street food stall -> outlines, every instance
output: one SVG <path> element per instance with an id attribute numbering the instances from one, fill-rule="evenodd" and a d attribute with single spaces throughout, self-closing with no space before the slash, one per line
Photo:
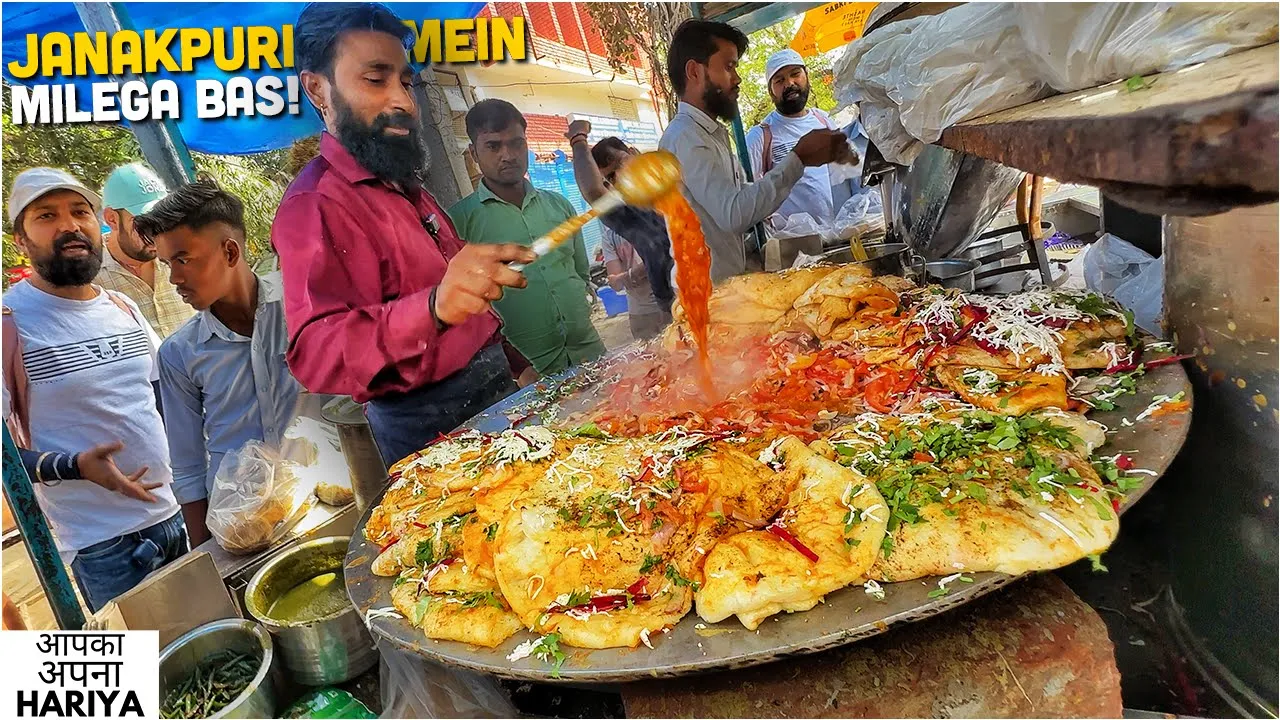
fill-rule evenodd
<path id="1" fill-rule="evenodd" d="M 888 232 L 883 243 L 829 253 L 816 264 L 710 283 L 707 254 L 694 213 L 659 169 L 644 178 L 662 191 L 632 196 L 623 170 L 612 203 L 654 204 L 670 227 L 681 295 L 674 322 L 660 337 L 531 385 L 388 469 L 383 489 L 363 503 L 357 444 L 343 443 L 358 503 L 310 511 L 289 535 L 259 554 L 233 556 L 216 544 L 202 548 L 234 595 L 236 617 L 204 624 L 169 643 L 161 659 L 166 717 L 197 717 L 214 711 L 273 716 L 306 687 L 370 682 L 381 658 L 380 706 L 400 716 L 514 715 L 512 681 L 618 692 L 628 717 L 764 716 L 1119 715 L 1124 709 L 1115 635 L 1098 611 L 1053 571 L 1086 564 L 1105 574 L 1103 553 L 1124 543 L 1119 529 L 1159 495 L 1169 513 L 1163 539 L 1179 554 L 1170 591 L 1134 606 L 1170 625 L 1184 656 L 1242 716 L 1275 712 L 1276 449 L 1277 47 L 1271 39 L 1173 70 L 1047 96 L 940 127 L 938 137 L 891 148 L 884 134 L 863 172 L 882 187 Z M 1164 216 L 1164 324 L 1139 325 L 1131 308 L 1070 282 L 1072 273 L 1049 257 L 1044 228 L 1078 222 L 1070 237 L 1086 236 L 1091 216 L 1047 220 L 1046 179 L 1101 188 L 1106 197 Z M 818 3 L 706 3 L 694 14 L 751 29 L 815 8 Z M 903 23 L 943 17 L 964 5 L 909 3 L 875 9 L 860 34 L 880 42 Z M 1065 187 L 1059 205 L 1097 212 L 1098 200 Z M 51 548 L 47 531 L 31 523 L 29 541 Z M 658 168 L 672 159 L 655 152 L 634 167 Z M 213 655 L 219 682 L 198 682 Z M 1224 254 L 1225 241 L 1246 246 L 1246 254 Z M 6 487 L 13 448 L 5 433 Z"/>
<path id="2" fill-rule="evenodd" d="M 1047 570 L 1087 558 L 1105 570 L 1087 539 L 1105 531 L 1064 524 L 1055 502 L 1098 509 L 1094 518 L 1127 516 L 1167 473 L 1174 503 L 1207 507 L 1245 534 L 1232 561 L 1199 574 L 1250 568 L 1252 602 L 1181 586 L 1138 607 L 1181 621 L 1187 660 L 1209 673 L 1199 682 L 1232 684 L 1228 706 L 1267 713 L 1275 695 L 1256 665 L 1274 666 L 1273 628 L 1275 447 L 1268 395 L 1274 391 L 1274 312 L 1259 314 L 1275 288 L 1276 47 L 1270 39 L 1164 73 L 1147 73 L 948 125 L 910 161 L 882 169 L 891 238 L 908 247 L 806 276 L 806 270 L 733 280 L 711 293 L 700 331 L 696 307 L 686 307 L 663 339 L 524 390 L 393 468 L 388 493 L 357 523 L 346 565 L 347 590 L 387 647 L 440 665 L 518 680 L 620 686 L 629 716 L 857 714 L 936 715 L 964 706 L 977 715 L 1121 713 L 1112 638 L 1097 613 L 1066 586 L 1045 576 L 1014 582 L 1031 570 Z M 954 473 L 937 441 L 949 412 L 915 393 L 949 391 L 997 416 L 1012 413 L 1035 425 L 1038 411 L 1012 410 L 1038 380 L 997 371 L 956 346 L 999 354 L 983 328 L 1017 324 L 1016 316 L 1031 324 L 995 337 L 1048 329 L 1065 357 L 1099 352 L 1096 367 L 1070 357 L 1066 412 L 1107 428 L 1085 455 L 1099 478 L 1029 490 L 1053 508 L 1038 515 L 1072 550 L 1056 559 L 1001 566 L 994 538 L 973 556 L 965 548 L 997 523 L 970 515 L 974 527 L 947 535 L 956 502 L 978 507 L 994 488 L 943 487 L 928 518 L 938 534 L 913 545 L 921 508 L 898 482 L 927 465 Z M 1059 288 L 1040 233 L 1044 177 L 1101 187 L 1108 197 L 1166 216 L 1166 325 L 1149 330 L 1099 331 L 1126 312 L 1097 295 Z M 915 254 L 927 263 L 952 261 L 985 232 L 1013 195 L 1022 256 L 1033 282 L 1010 295 L 950 294 L 863 271 L 868 264 L 910 272 Z M 740 451 L 799 485 L 783 512 L 758 525 L 717 505 L 708 515 L 750 527 L 709 548 L 667 526 L 661 507 L 680 515 L 720 481 L 705 465 L 730 464 Z M 801 519 L 824 491 L 847 510 L 836 520 L 852 563 L 867 543 L 887 551 L 854 581 L 815 582 L 836 547 Z M 1212 231 L 1237 227 L 1264 262 L 1203 261 Z M 1221 528 L 1203 523 L 1171 526 L 1165 540 L 1199 545 L 1196 556 L 1223 558 L 1222 543 L 1200 536 Z M 824 485 L 823 463 L 778 435 L 817 441 L 811 452 L 878 482 Z M 721 403 L 697 404 L 698 346 L 708 346 Z M 768 352 L 750 358 L 753 334 L 800 329 L 821 342 L 795 347 L 766 340 Z M 1241 483 L 1231 497 L 1205 501 L 1208 459 L 1238 470 L 1212 484 Z M 1189 618 L 1225 612 L 1224 602 L 1255 621 L 1197 630 Z M 900 376 L 854 364 L 909 356 Z M 630 567 L 624 547 L 638 533 L 649 543 Z M 737 20 L 781 8 L 755 5 L 724 14 Z M 853 289 L 891 298 L 880 315 Z M 807 381 L 823 385 L 822 401 L 791 392 Z M 1004 461 L 1018 467 L 1023 446 L 1011 438 Z M 1208 313 L 1212 306 L 1217 331 L 1185 324 Z M 891 510 L 889 529 L 867 528 L 881 508 Z M 1198 406 L 1206 394 L 1217 415 L 1207 427 Z M 686 550 L 704 558 L 701 577 L 688 570 Z M 1251 642 L 1253 667 L 1228 660 Z M 940 312 L 928 298 L 965 298 Z M 873 486 L 885 504 L 858 505 Z M 445 585 L 460 575 L 475 578 L 466 590 Z M 894 25 L 888 13 L 872 21 L 871 32 Z M 912 327 L 942 328 L 912 343 Z M 1071 338 L 1088 325 L 1093 339 L 1079 346 Z M 1220 352 L 1248 365 L 1217 367 Z M 987 666 L 1001 687 L 974 679 Z M 1177 459 L 1185 444 L 1199 448 L 1196 459 Z M 951 279 L 926 267 L 922 281 Z M 1081 314 L 1054 319 L 1065 303 Z M 980 423 L 965 428 L 980 435 L 996 429 Z"/>

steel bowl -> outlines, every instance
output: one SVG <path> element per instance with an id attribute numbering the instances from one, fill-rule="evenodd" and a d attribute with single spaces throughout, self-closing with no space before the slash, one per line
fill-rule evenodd
<path id="1" fill-rule="evenodd" d="M 948 288 L 958 289 L 967 292 L 973 292 L 975 285 L 975 274 L 979 264 L 977 260 L 959 259 L 952 259 L 930 261 L 925 264 L 925 272 L 929 282 Z"/>
<path id="2" fill-rule="evenodd" d="M 279 704 L 279 687 L 272 638 L 262 626 L 254 622 L 236 618 L 215 621 L 195 628 L 176 639 L 164 648 L 159 658 L 159 695 L 162 703 L 171 690 L 179 685 L 191 675 L 205 658 L 219 651 L 228 650 L 254 655 L 261 659 L 259 670 L 246 689 L 230 703 L 210 717 L 215 718 L 274 718 Z"/>
<path id="3" fill-rule="evenodd" d="M 294 587 L 318 575 L 328 572 L 344 573 L 343 562 L 350 540 L 350 536 L 318 538 L 288 549 L 267 562 L 251 579 L 245 591 L 245 609 L 271 633 L 279 647 L 284 666 L 294 680 L 305 685 L 316 686 L 342 683 L 367 671 L 378 662 L 379 655 L 360 614 L 350 604 L 334 613 L 312 620 L 293 622 L 283 622 L 269 617 L 268 611 L 274 601 Z"/>
<path id="4" fill-rule="evenodd" d="M 821 257 L 823 263 L 843 264 L 856 262 L 867 267 L 875 275 L 902 275 L 908 247 L 902 243 L 887 243 L 885 244 L 863 246 L 868 258 L 864 261 L 855 261 L 851 247 L 844 247 L 824 253 Z"/>

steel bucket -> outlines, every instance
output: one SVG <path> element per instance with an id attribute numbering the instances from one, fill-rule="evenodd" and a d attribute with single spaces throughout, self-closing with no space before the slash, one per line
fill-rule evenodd
<path id="1" fill-rule="evenodd" d="M 298 545 L 281 553 L 266 564 L 254 576 L 245 590 L 245 609 L 271 633 L 281 654 L 284 666 L 295 681 L 305 685 L 317 686 L 342 683 L 367 671 L 377 663 L 379 656 L 360 614 L 349 604 L 341 610 L 318 619 L 298 622 L 284 622 L 273 619 L 266 614 L 273 602 L 287 591 L 316 576 L 328 572 L 336 572 L 340 578 L 344 576 L 343 562 L 350 542 L 350 536 L 321 538 Z"/>
<path id="2" fill-rule="evenodd" d="M 170 691 L 184 681 L 206 657 L 223 650 L 231 650 L 257 656 L 261 659 L 261 666 L 247 688 L 230 703 L 210 717 L 215 718 L 274 718 L 280 700 L 275 667 L 275 653 L 271 637 L 261 625 L 244 619 L 226 619 L 212 622 L 193 629 L 178 638 L 165 647 L 159 658 L 159 696 L 162 704 Z"/>
<path id="3" fill-rule="evenodd" d="M 908 168 L 897 166 L 878 172 L 889 242 L 904 242 L 929 261 L 955 256 L 967 248 L 986 228 L 1017 189 L 1024 172 L 936 145 L 928 145 Z"/>
<path id="4" fill-rule="evenodd" d="M 363 514 L 368 507 L 374 503 L 387 482 L 387 469 L 382 460 L 361 405 L 343 397 L 340 401 L 327 404 L 322 411 L 322 418 L 336 427 L 342 452 L 348 466 L 357 514 Z"/>

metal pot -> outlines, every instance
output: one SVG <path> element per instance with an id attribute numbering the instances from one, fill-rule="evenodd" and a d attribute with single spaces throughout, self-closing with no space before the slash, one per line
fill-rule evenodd
<path id="1" fill-rule="evenodd" d="M 159 658 L 159 694 L 162 702 L 171 690 L 186 680 L 206 657 L 220 651 L 231 650 L 256 656 L 261 659 L 260 668 L 246 689 L 229 704 L 210 717 L 215 718 L 274 718 L 279 700 L 279 690 L 276 679 L 275 654 L 271 637 L 261 625 L 244 619 L 224 619 L 205 624 L 184 634 L 165 647 Z"/>
<path id="2" fill-rule="evenodd" d="M 975 283 L 975 271 L 979 265 L 978 261 L 963 259 L 947 259 L 927 262 L 925 266 L 925 271 L 929 281 L 947 288 L 958 289 L 965 292 L 973 292 Z"/>
<path id="3" fill-rule="evenodd" d="M 827 252 L 822 255 L 822 261 L 828 263 L 843 264 L 857 262 L 871 270 L 874 275 L 902 275 L 907 251 L 907 245 L 900 243 L 887 243 L 887 244 L 863 246 L 868 258 L 864 261 L 854 261 L 851 247 L 845 247 Z"/>
<path id="4" fill-rule="evenodd" d="M 315 686 L 342 683 L 359 675 L 377 664 L 379 655 L 359 613 L 351 604 L 334 613 L 314 620 L 294 622 L 284 622 L 270 618 L 267 612 L 275 600 L 298 585 L 322 573 L 337 572 L 340 578 L 344 575 L 343 563 L 351 537 L 324 537 L 298 545 L 273 558 L 255 574 L 245 591 L 245 609 L 269 630 L 279 647 L 285 666 L 293 679 L 302 684 Z"/>
<path id="5" fill-rule="evenodd" d="M 908 168 L 890 165 L 880 160 L 879 174 L 885 219 L 889 239 L 906 243 L 927 259 L 934 260 L 952 256 L 964 250 L 988 225 L 1016 190 L 1024 175 L 1022 171 L 936 145 L 927 145 Z"/>
<path id="6" fill-rule="evenodd" d="M 362 514 L 376 499 L 388 482 L 387 469 L 383 462 L 361 405 L 346 397 L 340 401 L 327 404 L 322 411 L 322 417 L 336 427 L 341 449 L 348 466 L 357 513 Z"/>

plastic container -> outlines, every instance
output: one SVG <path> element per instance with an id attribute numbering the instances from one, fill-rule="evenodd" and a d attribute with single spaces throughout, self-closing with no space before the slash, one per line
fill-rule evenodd
<path id="1" fill-rule="evenodd" d="M 608 287 L 597 289 L 597 294 L 604 306 L 607 317 L 612 317 L 628 311 L 628 300 L 625 294 L 620 294 Z"/>

